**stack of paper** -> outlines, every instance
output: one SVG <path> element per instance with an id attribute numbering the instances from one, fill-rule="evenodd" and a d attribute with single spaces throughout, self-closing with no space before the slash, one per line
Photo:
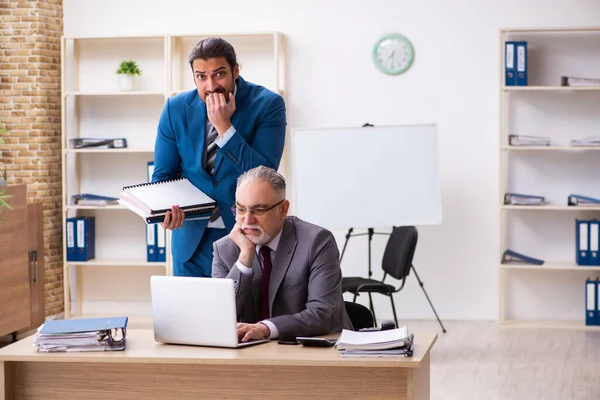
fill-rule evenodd
<path id="1" fill-rule="evenodd" d="M 343 330 L 336 344 L 337 348 L 343 357 L 366 357 L 373 356 L 377 357 L 396 356 L 412 356 L 413 348 L 413 335 L 408 333 L 408 328 L 405 326 L 400 328 L 378 331 L 368 331 L 364 332 L 358 331 Z"/>
<path id="2" fill-rule="evenodd" d="M 575 139 L 571 141 L 571 146 L 582 147 L 593 147 L 600 146 L 600 137 L 589 137 L 591 138 Z"/>
<path id="3" fill-rule="evenodd" d="M 512 146 L 549 146 L 551 142 L 550 138 L 546 137 L 531 136 L 513 135 L 509 135 L 509 144 Z"/>
<path id="4" fill-rule="evenodd" d="M 112 317 L 110 318 L 93 318 L 46 321 L 38 330 L 34 339 L 34 344 L 38 352 L 72 352 L 95 351 L 112 351 L 125 350 L 126 340 L 126 329 L 128 317 Z"/>

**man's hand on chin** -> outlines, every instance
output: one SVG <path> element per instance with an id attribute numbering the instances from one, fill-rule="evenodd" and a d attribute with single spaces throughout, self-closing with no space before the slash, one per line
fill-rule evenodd
<path id="1" fill-rule="evenodd" d="M 242 343 L 252 339 L 256 340 L 261 339 L 268 338 L 271 334 L 270 330 L 267 325 L 262 323 L 250 324 L 242 323 L 238 323 L 237 328 L 238 339 L 242 338 L 241 339 Z"/>

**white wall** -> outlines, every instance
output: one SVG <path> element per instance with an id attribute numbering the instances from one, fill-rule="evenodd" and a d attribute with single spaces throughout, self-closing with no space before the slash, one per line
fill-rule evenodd
<path id="1" fill-rule="evenodd" d="M 592 0 L 528 0 L 467 0 L 385 1 L 353 2 L 337 0 L 290 2 L 270 0 L 216 2 L 185 0 L 86 0 L 64 0 L 64 34 L 70 36 L 100 36 L 178 33 L 225 33 L 243 31 L 281 31 L 288 36 L 288 122 L 290 127 L 320 127 L 357 126 L 367 122 L 377 125 L 392 125 L 412 123 L 437 123 L 439 127 L 440 164 L 443 196 L 443 225 L 435 227 L 420 227 L 420 240 L 415 258 L 416 268 L 442 319 L 497 319 L 498 304 L 499 217 L 498 213 L 499 33 L 501 27 L 530 26 L 573 26 L 597 24 L 600 4 Z M 409 37 L 415 46 L 416 58 L 411 70 L 403 76 L 389 77 L 378 72 L 371 60 L 372 46 L 385 32 L 399 32 Z M 399 316 L 409 318 L 433 318 L 433 314 L 412 276 L 405 289 L 396 297 Z M 345 275 L 366 274 L 366 238 L 353 238 L 350 243 L 342 265 Z M 374 269 L 378 271 L 386 237 L 376 235 L 373 245 Z M 377 297 L 378 318 L 389 318 L 391 313 L 388 301 Z M 344 232 L 336 232 L 341 249 Z M 380 207 L 394 207 L 383 200 Z"/>

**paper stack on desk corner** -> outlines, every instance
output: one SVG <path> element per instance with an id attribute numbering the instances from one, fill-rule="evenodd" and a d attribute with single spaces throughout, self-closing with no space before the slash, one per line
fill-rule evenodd
<path id="1" fill-rule="evenodd" d="M 382 357 L 405 356 L 412 356 L 414 335 L 408 332 L 408 327 L 404 326 L 399 328 L 379 331 L 372 331 L 362 332 L 358 331 L 343 330 L 335 346 L 343 357 Z"/>

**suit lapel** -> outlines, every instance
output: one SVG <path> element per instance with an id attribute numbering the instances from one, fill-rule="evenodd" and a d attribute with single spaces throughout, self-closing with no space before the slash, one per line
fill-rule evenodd
<path id="1" fill-rule="evenodd" d="M 248 105 L 249 93 L 249 88 L 247 84 L 244 79 L 240 76 L 237 81 L 237 91 L 235 99 L 236 103 L 236 109 L 233 114 L 231 118 L 231 123 L 234 128 L 238 130 L 239 121 L 245 112 Z M 215 170 L 214 174 L 217 174 L 219 168 L 224 157 L 219 150 L 216 155 L 215 162 Z"/>
<path id="2" fill-rule="evenodd" d="M 286 219 L 274 262 L 269 283 L 269 302 L 270 312 L 272 313 L 273 302 L 281 284 L 287 272 L 294 254 L 297 244 L 294 224 L 288 219 Z"/>
<path id="3" fill-rule="evenodd" d="M 204 155 L 204 149 L 206 137 L 206 120 L 207 116 L 206 107 L 197 93 L 193 100 L 188 105 L 186 109 L 186 114 L 188 126 L 188 130 L 187 133 L 190 137 L 195 158 L 198 162 L 200 172 L 209 177 L 208 172 L 202 167 Z"/>

